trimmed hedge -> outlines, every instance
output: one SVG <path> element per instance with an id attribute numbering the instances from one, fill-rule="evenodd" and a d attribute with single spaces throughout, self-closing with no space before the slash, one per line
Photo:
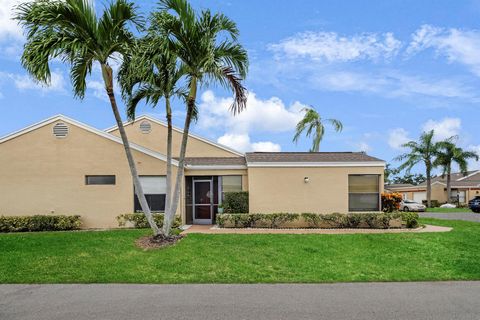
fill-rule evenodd
<path id="1" fill-rule="evenodd" d="M 305 213 L 300 214 L 296 213 L 281 213 L 263 214 L 259 213 L 249 214 L 217 214 L 217 223 L 219 227 L 228 228 L 327 228 L 367 228 L 378 229 L 399 228 L 403 227 L 414 228 L 418 226 L 418 214 L 413 212 L 395 212 L 393 213 L 361 213 L 343 214 L 337 213 L 327 214 Z"/>
<path id="2" fill-rule="evenodd" d="M 75 230 L 79 229 L 81 225 L 80 216 L 78 215 L 69 216 L 63 215 L 35 215 L 31 216 L 0 216 L 0 233 L 15 232 L 25 232 L 48 231 L 60 231 Z"/>
<path id="3" fill-rule="evenodd" d="M 247 191 L 242 191 L 240 192 L 226 192 L 224 195 L 223 205 L 225 213 L 249 213 L 249 195 Z"/>
<path id="4" fill-rule="evenodd" d="M 133 226 L 135 228 L 141 229 L 144 228 L 149 228 L 149 225 L 145 215 L 142 213 L 133 213 L 129 214 L 123 214 L 116 217 L 120 227 L 124 227 L 129 221 Z M 153 214 L 153 218 L 159 228 L 163 227 L 163 222 L 164 216 L 163 214 Z M 172 226 L 172 228 L 177 228 L 181 226 L 182 222 L 180 216 L 175 216 Z"/>

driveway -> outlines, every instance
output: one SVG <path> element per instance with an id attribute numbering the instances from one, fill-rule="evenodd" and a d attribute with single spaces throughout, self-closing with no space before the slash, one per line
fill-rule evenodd
<path id="1" fill-rule="evenodd" d="M 419 213 L 420 217 L 425 217 L 441 219 L 448 220 L 462 220 L 467 221 L 480 222 L 480 214 L 474 213 L 465 212 L 465 213 L 461 212 L 449 213 L 439 213 L 428 212 L 424 213 Z"/>
<path id="2" fill-rule="evenodd" d="M 125 285 L 120 284 L 106 285 L 0 285 L 0 320 L 23 319 L 53 320 L 58 319 L 113 319 L 118 320 L 145 319 L 273 319 L 277 320 L 286 319 L 366 319 L 370 320 L 383 319 L 433 319 L 437 320 L 466 319 L 477 319 L 480 312 L 480 305 L 478 299 L 480 295 L 480 282 L 418 282 L 414 283 L 353 283 L 331 284 L 215 285 Z"/>

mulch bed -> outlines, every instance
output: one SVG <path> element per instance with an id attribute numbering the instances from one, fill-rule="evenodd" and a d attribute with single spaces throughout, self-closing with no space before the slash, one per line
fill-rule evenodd
<path id="1" fill-rule="evenodd" d="M 156 249 L 171 246 L 175 244 L 179 241 L 185 236 L 183 235 L 173 235 L 168 237 L 160 236 L 145 236 L 140 238 L 135 241 L 136 246 L 145 250 Z"/>

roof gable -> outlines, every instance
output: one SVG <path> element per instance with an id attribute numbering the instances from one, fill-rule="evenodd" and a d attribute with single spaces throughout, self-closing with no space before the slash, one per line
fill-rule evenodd
<path id="1" fill-rule="evenodd" d="M 4 143 L 11 140 L 15 139 L 15 138 L 33 131 L 58 121 L 61 121 L 81 128 L 92 133 L 97 135 L 101 137 L 123 145 L 122 139 L 104 131 L 100 130 L 78 121 L 63 115 L 56 115 L 22 129 L 0 138 L 0 144 Z M 163 161 L 167 160 L 166 156 L 160 153 L 130 142 L 130 147 L 132 149 L 145 154 Z M 172 165 L 178 166 L 178 161 L 172 160 Z"/>
<path id="2" fill-rule="evenodd" d="M 245 155 L 243 153 L 221 144 L 215 142 L 203 137 L 194 134 L 189 132 L 189 137 L 193 138 L 219 149 L 226 151 L 234 155 L 242 157 Z M 124 127 L 144 120 L 147 120 L 164 127 L 167 128 L 167 123 L 163 121 L 148 115 L 142 115 L 135 118 L 135 120 L 128 121 L 123 123 Z M 105 129 L 105 132 L 112 133 L 118 130 L 118 126 L 115 126 Z M 173 130 L 178 133 L 183 134 L 183 129 L 179 128 L 180 127 L 173 126 Z"/>

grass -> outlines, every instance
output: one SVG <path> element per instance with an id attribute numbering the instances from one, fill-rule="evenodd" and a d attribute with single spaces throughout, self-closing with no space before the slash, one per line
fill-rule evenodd
<path id="1" fill-rule="evenodd" d="M 460 212 L 464 213 L 467 212 L 472 213 L 472 211 L 468 208 L 443 208 L 437 207 L 435 208 L 428 208 L 427 207 L 426 212 L 445 213 L 451 213 Z"/>
<path id="2" fill-rule="evenodd" d="M 453 231 L 445 233 L 318 235 L 212 235 L 190 234 L 175 246 L 160 250 L 144 251 L 134 246 L 134 240 L 149 232 L 145 230 L 120 230 L 112 231 L 0 234 L 0 283 L 262 283 L 380 281 L 461 280 L 480 280 L 480 223 L 423 219 L 421 222 L 454 227 Z"/>

